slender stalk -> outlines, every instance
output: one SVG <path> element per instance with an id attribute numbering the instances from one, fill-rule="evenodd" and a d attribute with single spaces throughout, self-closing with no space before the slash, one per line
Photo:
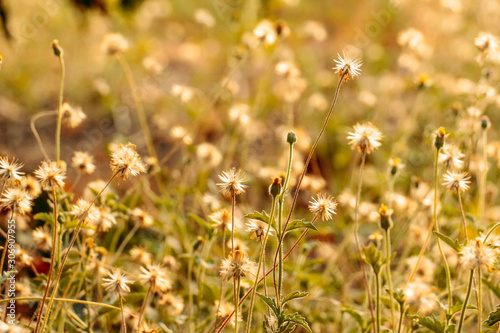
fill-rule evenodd
<path id="1" fill-rule="evenodd" d="M 285 230 L 290 222 L 298 197 L 303 179 L 307 171 L 310 162 L 316 148 L 325 130 L 331 116 L 338 97 L 341 86 L 345 76 L 341 75 L 334 96 L 333 100 L 324 122 L 322 127 L 317 137 L 312 146 L 307 158 L 302 172 L 298 180 L 295 193 L 292 202 L 288 216 L 285 224 L 283 228 Z M 278 249 L 277 249 L 274 261 L 274 266 L 276 266 L 278 254 L 283 242 L 284 232 L 280 238 L 278 244 Z"/>
<path id="2" fill-rule="evenodd" d="M 47 282 L 42 301 L 39 307 L 39 318 L 36 325 L 35 332 L 37 331 L 41 321 L 43 314 L 43 310 L 48 292 L 50 288 L 50 283 L 51 281 L 55 258 L 55 251 L 57 244 L 57 226 L 58 222 L 57 213 L 57 203 L 55 185 L 52 189 L 53 201 L 53 206 L 54 206 L 53 210 L 54 216 L 53 237 L 53 241 L 51 255 L 51 259 Z M 48 312 L 47 315 L 48 317 Z"/>
<path id="3" fill-rule="evenodd" d="M 500 227 L 500 222 L 497 222 L 488 232 L 485 237 L 484 240 L 483 244 L 486 244 L 486 242 L 489 237 L 493 231 L 499 227 Z"/>
<path id="4" fill-rule="evenodd" d="M 6 238 L 3 250 L 2 257 L 0 261 L 0 276 L 4 275 L 3 274 L 3 268 L 7 251 L 8 247 L 8 242 L 9 238 L 7 234 L 6 233 L 5 238 Z M 16 208 L 14 204 L 12 208 L 10 220 L 12 220 L 14 215 L 14 212 Z"/>
<path id="5" fill-rule="evenodd" d="M 478 267 L 478 280 L 477 284 L 478 300 L 478 332 L 482 332 L 482 314 L 483 310 L 482 291 L 482 274 L 481 269 L 482 268 Z"/>
<path id="6" fill-rule="evenodd" d="M 117 57 L 118 61 L 124 72 L 130 89 L 131 89 L 132 97 L 134 101 L 141 128 L 147 147 L 149 155 L 153 157 L 158 161 L 158 157 L 154 146 L 149 128 L 145 111 L 142 103 L 137 91 L 137 86 L 130 67 L 128 63 L 122 54 L 119 54 Z"/>
<path id="7" fill-rule="evenodd" d="M 217 308 L 215 322 L 215 326 L 214 330 L 216 329 L 217 323 L 217 318 L 220 308 L 222 302 L 223 294 L 224 281 L 222 277 L 221 277 L 219 301 Z M 225 224 L 223 224 L 223 230 L 222 235 L 223 233 L 222 246 L 222 258 L 225 259 L 225 246 L 226 248 L 225 237 L 226 231 Z"/>
<path id="8" fill-rule="evenodd" d="M 249 310 L 247 320 L 246 333 L 250 333 L 252 318 L 253 309 L 255 300 L 255 296 L 259 281 L 259 275 L 260 271 L 265 259 L 264 255 L 265 251 L 265 247 L 267 243 L 269 234 L 274 217 L 274 213 L 276 204 L 276 199 L 274 196 L 272 199 L 272 204 L 269 222 L 264 238 L 262 242 L 261 249 L 257 271 L 255 278 L 254 286 L 251 294 L 251 298 Z M 265 280 L 265 274 L 264 277 Z"/>
<path id="9" fill-rule="evenodd" d="M 120 311 L 120 308 L 104 303 L 83 300 L 77 299 L 55 298 L 54 301 L 59 302 L 70 303 L 81 304 L 98 306 Z M 22 297 L 8 298 L 4 298 L 0 299 L 0 304 L 10 302 L 11 300 L 22 301 L 31 301 L 36 300 L 38 301 L 42 300 L 42 297 L 36 296 L 31 296 L 29 297 Z"/>
<path id="10" fill-rule="evenodd" d="M 49 116 L 58 115 L 58 111 L 45 111 L 37 114 L 32 117 L 30 121 L 30 126 L 31 130 L 34 135 L 36 140 L 43 155 L 45 159 L 45 160 L 49 160 L 49 156 L 44 148 L 43 143 L 39 135 L 35 125 L 36 120 L 40 118 L 45 116 Z"/>
<path id="11" fill-rule="evenodd" d="M 118 171 L 112 175 L 110 179 L 99 193 L 95 197 L 81 216 L 79 221 L 76 227 L 72 237 L 69 245 L 61 261 L 60 266 L 55 279 L 54 284 L 51 295 L 48 305 L 47 314 L 42 325 L 41 332 L 45 332 L 44 331 L 54 298 L 57 291 L 58 284 L 62 275 L 62 273 L 66 261 L 80 231 L 81 227 L 85 220 L 89 211 L 96 201 L 104 191 L 111 183 L 118 174 Z M 39 331 L 35 330 L 35 333 Z"/>
<path id="12" fill-rule="evenodd" d="M 471 270 L 469 280 L 467 292 L 466 297 L 463 304 L 461 314 L 458 328 L 457 333 L 461 333 L 462 329 L 463 321 L 467 305 L 470 295 L 472 287 L 473 282 L 473 278 L 474 270 Z"/>
<path id="13" fill-rule="evenodd" d="M 239 298 L 240 284 L 241 278 L 239 274 L 236 279 L 235 277 L 234 280 L 234 288 L 235 308 L 235 328 L 234 332 L 237 333 L 238 333 L 238 320 L 239 302 Z"/>
<path id="14" fill-rule="evenodd" d="M 147 304 L 149 296 L 152 290 L 152 285 L 150 285 L 147 292 L 140 311 L 138 319 L 138 326 L 137 333 L 141 333 L 141 328 L 143 315 L 145 311 Z"/>
<path id="15" fill-rule="evenodd" d="M 289 183 L 292 165 L 293 155 L 293 143 L 289 143 L 289 155 L 285 180 L 280 194 L 278 197 L 278 221 L 277 236 L 280 240 L 283 233 L 283 236 L 286 230 L 284 227 L 282 230 L 282 216 L 284 200 Z M 276 283 L 276 273 L 277 272 L 273 271 L 273 279 L 277 302 L 278 307 L 280 304 L 280 300 L 282 292 L 283 270 L 283 247 L 279 246 L 277 250 L 278 260 L 278 283 Z"/>
<path id="16" fill-rule="evenodd" d="M 61 66 L 61 78 L 59 94 L 58 117 L 57 121 L 56 134 L 55 141 L 56 139 L 56 161 L 60 161 L 60 145 L 61 129 L 63 114 L 63 98 L 64 90 L 65 70 L 65 66 L 62 52 L 60 52 L 58 56 L 59 61 Z"/>
<path id="17" fill-rule="evenodd" d="M 386 273 L 388 281 L 389 291 L 389 295 L 392 322 L 392 326 L 393 330 L 395 329 L 396 325 L 395 325 L 394 302 L 393 296 L 394 292 L 393 291 L 393 287 L 391 269 L 391 259 L 392 255 L 391 248 L 391 243 L 390 228 L 385 229 L 386 238 L 385 236 L 386 254 Z"/>
<path id="18" fill-rule="evenodd" d="M 257 283 L 257 284 L 250 288 L 246 294 L 242 297 L 239 304 L 241 305 L 246 299 L 261 282 L 279 266 L 276 263 L 272 268 L 268 270 L 265 276 L 261 277 Z M 283 261 L 286 260 L 293 251 L 298 245 L 299 243 L 307 233 L 310 229 L 306 229 L 297 240 L 287 253 L 283 258 Z M 234 314 L 234 310 L 226 317 L 221 326 L 217 331 L 217 333 L 220 333 L 225 327 L 227 325 Z M 317 217 L 315 217 L 311 222 L 313 225 L 317 218 Z"/>
<path id="19" fill-rule="evenodd" d="M 232 207 L 231 222 L 232 226 L 231 231 L 231 251 L 234 255 L 234 239 L 235 221 L 235 206 L 236 196 L 233 190 L 232 195 Z"/>
<path id="20" fill-rule="evenodd" d="M 466 220 L 463 204 L 462 199 L 461 193 L 460 191 L 456 191 L 458 192 L 458 199 L 461 213 L 462 219 L 462 226 L 464 234 L 465 240 L 465 244 L 469 243 L 468 242 L 468 236 Z"/>
<path id="21" fill-rule="evenodd" d="M 119 257 L 125 248 L 128 243 L 132 238 L 139 228 L 140 226 L 139 222 L 138 224 L 137 222 L 124 239 L 115 253 L 112 259 L 111 260 L 110 265 L 116 261 Z"/>
<path id="22" fill-rule="evenodd" d="M 379 333 L 381 332 L 380 317 L 380 289 L 379 272 L 375 272 L 376 292 L 376 320 L 377 332 Z"/>
<path id="23" fill-rule="evenodd" d="M 192 324 L 193 324 L 194 306 L 193 294 L 191 286 L 191 277 L 193 268 L 194 256 L 194 250 L 193 252 L 188 260 L 189 260 L 188 265 L 188 269 L 186 283 L 187 281 L 188 301 L 189 317 L 190 321 L 188 325 L 189 331 L 189 332 L 193 332 L 194 328 Z"/>
<path id="24" fill-rule="evenodd" d="M 121 318 L 121 324 L 123 328 L 124 332 L 125 333 L 127 333 L 127 329 L 124 314 L 123 298 L 122 296 L 121 289 L 118 289 L 119 293 L 120 304 Z"/>
<path id="25" fill-rule="evenodd" d="M 403 302 L 401 305 L 400 303 L 400 316 L 399 320 L 398 331 L 397 333 L 401 333 L 403 321 L 405 311 L 404 304 Z"/>
<path id="26" fill-rule="evenodd" d="M 366 160 L 366 151 L 363 151 L 359 174 L 358 186 L 356 200 L 355 208 L 354 225 L 354 235 L 359 257 L 362 258 L 362 252 L 361 245 L 359 239 L 358 233 L 359 217 L 359 208 L 361 193 L 363 179 L 364 167 Z M 372 301 L 371 289 L 370 284 L 368 281 L 368 277 L 365 270 L 364 263 L 359 262 L 360 267 L 362 271 L 363 277 L 364 282 L 367 293 L 368 305 L 371 317 L 373 322 L 375 322 L 375 316 Z M 375 332 L 375 325 L 373 328 Z"/>
<path id="27" fill-rule="evenodd" d="M 485 214 L 486 182 L 488 169 L 487 160 L 487 130 L 483 128 L 482 135 L 483 146 L 482 149 L 482 162 L 483 170 L 481 170 L 481 174 L 479 186 L 479 202 L 478 219 L 483 226 L 485 218 Z"/>

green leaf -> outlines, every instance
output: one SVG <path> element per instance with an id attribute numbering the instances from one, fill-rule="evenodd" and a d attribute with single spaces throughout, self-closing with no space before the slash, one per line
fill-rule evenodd
<path id="1" fill-rule="evenodd" d="M 419 325 L 428 329 L 433 332 L 438 333 L 445 333 L 445 325 L 440 322 L 437 317 L 433 314 L 432 316 L 423 317 L 415 316 L 410 316 L 410 318 L 415 319 Z"/>
<path id="2" fill-rule="evenodd" d="M 317 231 L 319 230 L 310 222 L 303 219 L 300 220 L 295 220 L 290 222 L 287 228 L 287 232 L 290 231 L 297 229 L 308 228 Z"/>
<path id="3" fill-rule="evenodd" d="M 304 317 L 303 317 L 298 313 L 294 313 L 294 314 L 286 316 L 285 321 L 287 321 L 292 322 L 301 326 L 308 332 L 313 333 L 309 325 Z"/>
<path id="4" fill-rule="evenodd" d="M 189 219 L 190 218 L 200 225 L 206 231 L 211 231 L 212 229 L 210 225 L 207 221 L 200 217 L 194 214 L 190 213 L 188 215 Z"/>
<path id="5" fill-rule="evenodd" d="M 341 312 L 346 313 L 353 317 L 354 320 L 359 324 L 361 328 L 363 328 L 365 323 L 363 317 L 363 315 L 357 310 L 346 305 L 344 305 L 343 304 Z"/>
<path id="6" fill-rule="evenodd" d="M 434 231 L 434 234 L 442 240 L 457 252 L 461 252 L 462 251 L 462 247 L 457 241 L 453 241 L 452 239 L 447 236 L 436 231 Z"/>
<path id="7" fill-rule="evenodd" d="M 306 297 L 310 294 L 307 292 L 294 291 L 285 297 L 284 298 L 282 302 L 282 306 L 283 305 L 292 300 Z"/>
<path id="8" fill-rule="evenodd" d="M 500 285 L 497 284 L 490 281 L 485 278 L 483 278 L 482 281 L 496 296 L 496 297 L 500 298 Z"/>
<path id="9" fill-rule="evenodd" d="M 245 215 L 246 218 L 258 220 L 269 224 L 269 220 L 270 218 L 267 212 L 263 211 L 262 212 L 254 211 L 255 212 Z"/>
<path id="10" fill-rule="evenodd" d="M 257 295 L 272 309 L 276 316 L 279 316 L 279 312 L 274 298 L 271 298 L 266 296 L 262 294 L 257 292 Z"/>
<path id="11" fill-rule="evenodd" d="M 499 304 L 496 308 L 496 310 L 490 313 L 488 317 L 484 322 L 485 325 L 490 327 L 495 325 L 495 324 L 500 322 L 500 306 Z"/>
<path id="12" fill-rule="evenodd" d="M 46 222 L 53 224 L 54 218 L 52 214 L 50 213 L 40 212 L 42 213 L 39 213 L 35 214 L 33 218 L 36 220 L 38 220 Z"/>

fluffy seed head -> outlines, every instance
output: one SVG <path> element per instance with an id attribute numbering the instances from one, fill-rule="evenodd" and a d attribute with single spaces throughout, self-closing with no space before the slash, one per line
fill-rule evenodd
<path id="1" fill-rule="evenodd" d="M 332 68 L 336 70 L 335 73 L 339 74 L 342 80 L 347 81 L 360 75 L 362 62 L 360 59 L 356 59 L 351 57 L 345 53 L 343 53 L 343 57 L 338 53 L 338 60 L 334 60 L 336 64 L 334 68 Z"/>
<path id="2" fill-rule="evenodd" d="M 18 188 L 8 188 L 3 194 L 0 200 L 0 206 L 3 208 L 8 208 L 17 212 L 20 214 L 25 214 L 31 210 L 32 199 L 25 190 Z"/>
<path id="3" fill-rule="evenodd" d="M 213 227 L 217 229 L 223 230 L 227 230 L 231 231 L 232 229 L 232 214 L 230 210 L 226 209 L 222 209 L 220 210 L 215 212 L 209 216 L 209 218 L 213 223 Z"/>
<path id="4" fill-rule="evenodd" d="M 219 177 L 222 182 L 217 184 L 220 188 L 221 193 L 228 199 L 232 199 L 233 195 L 236 196 L 243 194 L 248 186 L 243 184 L 245 182 L 245 178 L 243 177 L 244 173 L 240 170 L 236 171 L 233 167 L 232 169 L 223 172 Z"/>
<path id="5" fill-rule="evenodd" d="M 362 124 L 357 124 L 353 127 L 354 131 L 349 133 L 347 138 L 352 149 L 356 149 L 360 152 L 370 154 L 374 150 L 381 146 L 382 133 L 372 124 L 370 122 Z"/>
<path id="6" fill-rule="evenodd" d="M 6 156 L 5 158 L 1 157 L 0 160 L 0 178 L 1 178 L 11 183 L 17 183 L 22 179 L 21 175 L 25 174 L 23 172 L 19 172 L 23 165 L 21 163 L 17 163 L 14 157 L 10 162 Z"/>
<path id="7" fill-rule="evenodd" d="M 94 159 L 89 153 L 85 152 L 74 151 L 74 155 L 72 158 L 72 167 L 76 169 L 78 172 L 86 174 L 91 174 L 94 172 L 96 167 L 94 163 Z"/>
<path id="8" fill-rule="evenodd" d="M 112 152 L 110 165 L 112 169 L 112 171 L 117 173 L 125 180 L 127 179 L 129 174 L 136 176 L 146 171 L 146 166 L 142 162 L 140 157 L 136 151 L 136 146 L 130 143 L 128 144 L 119 146 Z"/>
<path id="9" fill-rule="evenodd" d="M 117 33 L 110 33 L 105 35 L 102 44 L 102 49 L 107 55 L 112 56 L 124 53 L 129 49 L 129 44 L 127 40 L 121 34 Z"/>
<path id="10" fill-rule="evenodd" d="M 319 194 L 317 198 L 312 198 L 308 207 L 310 212 L 315 216 L 321 217 L 323 221 L 332 219 L 334 214 L 336 214 L 337 203 L 334 198 L 328 195 L 323 194 Z"/>
<path id="11" fill-rule="evenodd" d="M 452 144 L 445 144 L 441 150 L 440 150 L 438 158 L 438 162 L 444 164 L 447 169 L 453 169 L 457 170 L 462 168 L 464 164 L 463 160 L 462 160 L 465 155 L 461 152 L 459 148 Z"/>
<path id="12" fill-rule="evenodd" d="M 223 280 L 228 281 L 232 278 L 241 277 L 255 276 L 256 271 L 257 267 L 255 262 L 248 259 L 243 251 L 237 250 L 235 252 L 231 252 L 228 258 L 223 260 L 220 269 L 220 274 Z"/>
<path id="13" fill-rule="evenodd" d="M 268 227 L 268 224 L 262 221 L 256 220 L 250 220 L 246 223 L 247 227 L 246 232 L 247 232 L 251 233 L 250 238 L 252 239 L 256 239 L 256 241 L 261 242 L 262 242 Z M 271 236 L 274 232 L 272 228 L 268 231 Z"/>
<path id="14" fill-rule="evenodd" d="M 467 172 L 464 172 L 460 173 L 451 171 L 447 171 L 443 176 L 443 185 L 447 187 L 447 189 L 455 191 L 456 193 L 461 192 L 467 191 L 469 188 L 470 181 L 470 177 Z"/>
<path id="15" fill-rule="evenodd" d="M 465 269 L 473 269 L 477 268 L 492 271 L 495 266 L 495 262 L 497 258 L 498 251 L 483 244 L 483 243 L 478 237 L 477 239 L 469 241 L 468 245 L 464 247 L 460 254 L 460 262 Z"/>
<path id="16" fill-rule="evenodd" d="M 171 282 L 168 278 L 167 273 L 165 269 L 158 265 L 148 265 L 147 268 L 143 267 L 139 267 L 142 272 L 143 273 L 139 276 L 140 282 L 151 287 L 153 292 L 160 291 L 165 291 L 170 290 L 172 286 Z"/>
<path id="17" fill-rule="evenodd" d="M 44 190 L 50 190 L 54 187 L 58 187 L 63 188 L 64 186 L 64 179 L 66 178 L 65 173 L 65 169 L 61 164 L 54 161 L 43 161 L 41 166 L 34 172 L 36 176 L 40 181 L 41 185 Z"/>
<path id="18" fill-rule="evenodd" d="M 133 283 L 133 280 L 128 277 L 124 274 L 118 269 L 107 272 L 108 278 L 103 278 L 103 282 L 102 284 L 106 291 L 111 292 L 115 292 L 121 294 L 129 293 L 130 291 L 128 284 Z"/>

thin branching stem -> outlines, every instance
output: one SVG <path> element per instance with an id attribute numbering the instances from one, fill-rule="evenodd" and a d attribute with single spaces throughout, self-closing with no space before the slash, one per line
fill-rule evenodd
<path id="1" fill-rule="evenodd" d="M 458 328 L 457 333 L 461 333 L 463 324 L 463 322 L 467 305 L 470 295 L 472 287 L 473 281 L 474 270 L 471 270 L 469 280 L 466 297 L 463 304 Z"/>
<path id="2" fill-rule="evenodd" d="M 138 324 L 137 333 L 139 333 L 141 332 L 142 320 L 146 307 L 148 303 L 149 296 L 151 293 L 153 286 L 151 283 L 148 289 L 142 305 L 141 310 L 139 314 L 138 320 Z"/>

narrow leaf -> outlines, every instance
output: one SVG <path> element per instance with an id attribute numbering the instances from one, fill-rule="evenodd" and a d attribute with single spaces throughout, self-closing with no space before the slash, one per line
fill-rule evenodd
<path id="1" fill-rule="evenodd" d="M 246 218 L 258 220 L 269 224 L 269 220 L 270 218 L 267 212 L 263 211 L 262 212 L 254 211 L 255 212 L 245 215 Z"/>
<path id="2" fill-rule="evenodd" d="M 292 300 L 306 297 L 310 294 L 307 292 L 294 291 L 285 297 L 282 302 L 283 305 Z"/>
<path id="3" fill-rule="evenodd" d="M 297 229 L 308 228 L 313 230 L 318 231 L 318 230 L 312 223 L 308 221 L 304 221 L 303 219 L 299 220 L 295 220 L 290 222 L 287 228 L 287 231 L 289 231 Z"/>
<path id="4" fill-rule="evenodd" d="M 266 296 L 262 294 L 257 292 L 257 295 L 271 308 L 276 315 L 277 317 L 279 314 L 279 312 L 277 308 L 276 303 L 274 299 Z"/>
<path id="5" fill-rule="evenodd" d="M 436 231 L 434 231 L 434 234 L 442 240 L 457 252 L 461 252 L 462 251 L 462 247 L 457 241 L 453 241 L 452 239 L 447 236 Z"/>

